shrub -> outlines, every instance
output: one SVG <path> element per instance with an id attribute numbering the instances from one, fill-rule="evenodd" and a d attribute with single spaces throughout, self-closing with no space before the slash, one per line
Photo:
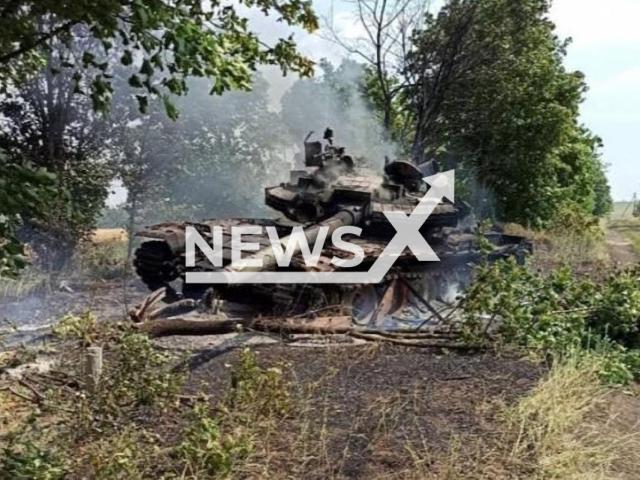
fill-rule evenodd
<path id="1" fill-rule="evenodd" d="M 483 340 L 490 329 L 496 343 L 522 346 L 541 352 L 561 353 L 577 347 L 589 350 L 605 348 L 612 375 L 603 372 L 603 376 L 625 381 L 640 377 L 640 363 L 636 348 L 640 347 L 640 269 L 636 267 L 613 274 L 603 283 L 577 279 L 565 268 L 558 270 L 546 278 L 533 272 L 527 267 L 518 265 L 513 259 L 491 265 L 484 265 L 479 268 L 477 280 L 470 288 L 465 299 L 465 328 L 470 340 Z"/>
<path id="2" fill-rule="evenodd" d="M 182 441 L 177 450 L 179 457 L 185 464 L 186 471 L 197 478 L 224 478 L 228 476 L 239 462 L 248 457 L 253 448 L 251 437 L 241 429 L 236 429 L 230 432 L 224 432 L 219 422 L 209 415 L 208 405 L 201 403 L 197 403 L 194 408 L 191 423 L 187 426 Z"/>
<path id="3" fill-rule="evenodd" d="M 88 241 L 79 248 L 78 255 L 78 263 L 81 272 L 89 276 L 105 280 L 110 280 L 122 277 L 125 273 L 127 261 L 127 241 L 108 241 L 95 243 Z"/>
<path id="4" fill-rule="evenodd" d="M 55 480 L 64 478 L 64 470 L 61 462 L 58 458 L 48 451 L 42 449 L 30 441 L 20 445 L 11 445 L 5 448 L 0 463 L 0 478 L 16 480 Z"/>
<path id="5" fill-rule="evenodd" d="M 250 420 L 255 420 L 259 418 L 270 418 L 274 416 L 286 416 L 291 409 L 290 386 L 284 378 L 282 366 L 276 366 L 264 369 L 259 366 L 254 352 L 248 349 L 244 349 L 241 354 L 239 364 L 232 374 L 232 387 L 229 392 L 227 400 L 230 409 L 243 414 Z"/>
<path id="6" fill-rule="evenodd" d="M 110 330 L 109 325 L 103 322 L 100 322 L 93 312 L 88 311 L 81 315 L 68 314 L 62 317 L 52 329 L 54 335 L 63 340 L 74 340 L 79 341 L 84 345 L 90 345 L 95 343 Z"/>

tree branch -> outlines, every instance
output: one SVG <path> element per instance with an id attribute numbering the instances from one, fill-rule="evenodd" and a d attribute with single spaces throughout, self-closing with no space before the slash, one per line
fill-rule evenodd
<path id="1" fill-rule="evenodd" d="M 0 64 L 4 64 L 19 56 L 24 54 L 42 44 L 61 33 L 68 30 L 81 21 L 71 20 L 62 25 L 32 42 L 28 43 L 13 51 L 4 55 L 0 56 Z"/>

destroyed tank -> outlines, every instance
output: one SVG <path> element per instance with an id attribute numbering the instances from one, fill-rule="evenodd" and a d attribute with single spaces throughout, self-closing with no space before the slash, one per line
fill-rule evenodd
<path id="1" fill-rule="evenodd" d="M 405 306 L 411 297 L 418 300 L 428 311 L 442 319 L 436 310 L 439 304 L 452 305 L 457 294 L 471 281 L 474 265 L 483 260 L 493 261 L 511 256 L 523 261 L 530 244 L 526 239 L 494 231 L 484 235 L 483 249 L 478 248 L 480 239 L 474 231 L 470 208 L 462 202 L 453 203 L 446 199 L 441 200 L 421 227 L 420 232 L 439 258 L 438 262 L 420 262 L 407 247 L 379 284 L 259 284 L 195 285 L 183 282 L 187 272 L 241 271 L 246 268 L 231 265 L 231 227 L 250 225 L 274 228 L 284 245 L 294 227 L 303 227 L 311 251 L 322 228 L 328 226 L 327 240 L 338 227 L 355 226 L 362 229 L 359 236 L 344 236 L 345 240 L 361 247 L 365 255 L 364 262 L 351 270 L 368 271 L 380 256 L 396 233 L 384 212 L 403 212 L 410 215 L 430 188 L 422 179 L 438 172 L 434 162 L 417 165 L 408 161 L 386 159 L 382 174 L 364 166 L 362 160 L 353 158 L 333 143 L 333 132 L 327 128 L 322 141 L 309 141 L 311 134 L 304 141 L 305 170 L 292 170 L 289 182 L 265 189 L 265 203 L 281 215 L 279 219 L 219 219 L 196 222 L 163 223 L 144 228 L 136 234 L 146 239 L 135 252 L 134 264 L 139 277 L 152 291 L 166 287 L 176 298 L 191 297 L 205 298 L 208 291 L 218 299 L 249 304 L 266 314 L 282 315 L 324 311 L 349 316 L 357 325 L 371 325 Z M 266 231 L 263 227 L 260 235 L 243 235 L 243 241 L 260 243 L 259 252 L 247 252 L 242 256 L 262 259 L 262 270 L 278 270 L 324 272 L 341 271 L 331 260 L 334 256 L 347 259 L 353 255 L 326 241 L 316 266 L 307 266 L 298 246 L 287 269 L 278 266 Z M 195 267 L 185 267 L 186 229 L 192 226 L 213 246 L 212 227 L 223 227 L 223 267 L 216 267 L 197 249 Z"/>

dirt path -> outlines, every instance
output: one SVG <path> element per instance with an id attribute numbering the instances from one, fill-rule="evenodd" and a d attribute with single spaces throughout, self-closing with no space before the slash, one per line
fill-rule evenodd
<path id="1" fill-rule="evenodd" d="M 614 227 L 611 227 L 606 229 L 606 242 L 612 262 L 617 266 L 623 266 L 639 262 L 640 260 L 640 255 L 633 245 L 619 230 Z"/>

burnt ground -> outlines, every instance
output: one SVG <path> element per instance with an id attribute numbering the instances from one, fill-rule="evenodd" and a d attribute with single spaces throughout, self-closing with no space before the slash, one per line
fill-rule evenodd
<path id="1" fill-rule="evenodd" d="M 22 344 L 28 345 L 44 341 L 49 337 L 50 329 L 62 316 L 69 314 L 79 315 L 88 312 L 93 312 L 101 319 L 108 321 L 119 321 L 126 318 L 128 309 L 141 302 L 148 292 L 142 283 L 134 278 L 125 285 L 122 280 L 107 281 L 85 278 L 75 277 L 52 281 L 46 290 L 36 292 L 23 298 L 0 298 L 0 328 L 1 336 L 0 351 Z"/>
<path id="2" fill-rule="evenodd" d="M 499 405 L 512 404 L 529 391 L 544 374 L 545 366 L 519 359 L 478 352 L 464 354 L 372 344 L 346 347 L 293 347 L 276 344 L 253 346 L 261 366 L 280 366 L 292 384 L 291 413 L 265 429 L 255 441 L 254 456 L 240 476 L 254 478 L 428 478 L 462 478 L 465 472 L 465 465 L 482 460 L 483 451 L 475 446 L 500 444 L 504 424 L 499 417 Z M 141 300 L 148 293 L 135 282 L 128 285 L 128 302 L 124 302 L 122 281 L 71 283 L 73 293 L 57 290 L 44 297 L 34 297 L 18 302 L 0 301 L 0 320 L 7 319 L 23 328 L 38 328 L 69 312 L 80 313 L 92 309 L 101 319 L 122 320 L 129 306 Z M 231 342 L 230 348 L 214 348 L 220 341 L 209 337 L 164 338 L 160 347 L 172 349 L 182 342 L 188 352 L 190 369 L 184 394 L 206 393 L 214 409 L 220 403 L 232 382 L 232 373 L 244 344 Z M 614 261 L 625 264 L 638 261 L 638 254 L 619 233 L 609 231 L 608 247 Z M 180 424 L 168 419 L 155 426 L 169 445 L 178 441 Z M 24 333 L 7 336 L 12 343 L 39 340 L 29 329 Z M 495 478 L 514 477 L 498 465 L 493 465 Z M 459 456 L 453 459 L 452 452 L 458 450 Z"/>
<path id="3" fill-rule="evenodd" d="M 499 441 L 502 425 L 495 415 L 495 406 L 512 403 L 531 388 L 544 372 L 544 367 L 522 360 L 485 354 L 462 355 L 415 349 L 377 345 L 350 347 L 318 348 L 263 346 L 256 349 L 259 362 L 264 367 L 281 365 L 294 386 L 292 414 L 275 425 L 257 444 L 256 466 L 244 473 L 248 476 L 273 476 L 277 478 L 386 478 L 390 476 L 411 476 L 424 469 L 438 477 L 448 468 L 452 446 L 460 439 L 481 438 L 483 442 Z M 238 361 L 239 349 L 213 357 L 203 351 L 189 376 L 187 392 L 208 392 L 214 406 L 231 384 L 231 372 Z"/>

